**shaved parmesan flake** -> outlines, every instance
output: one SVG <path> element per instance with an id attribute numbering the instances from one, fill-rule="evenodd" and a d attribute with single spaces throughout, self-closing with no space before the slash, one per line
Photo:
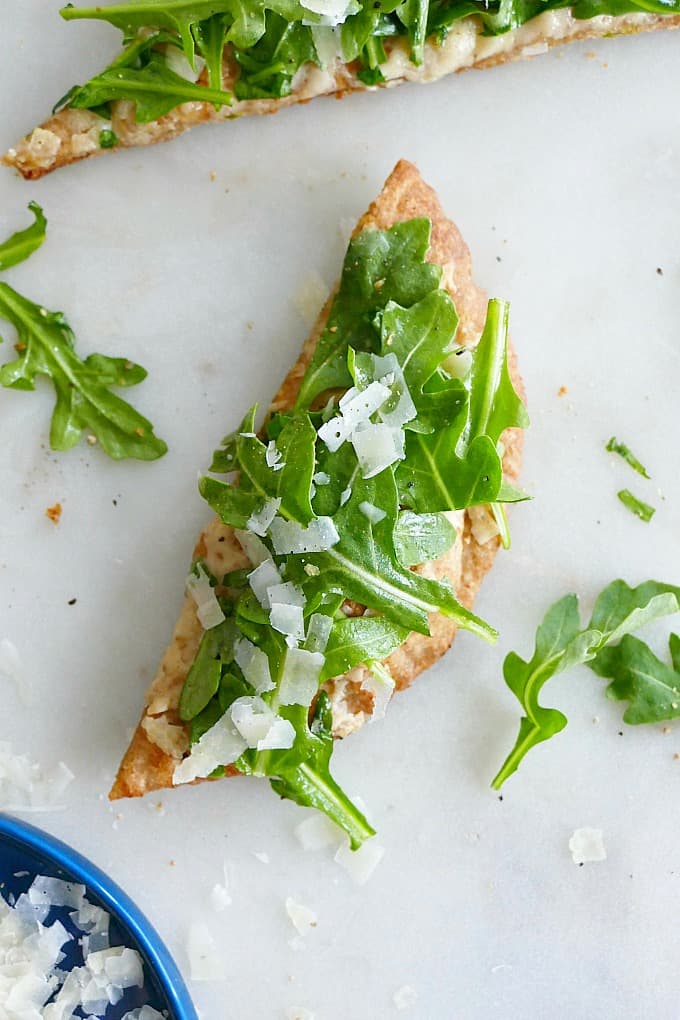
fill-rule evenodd
<path id="1" fill-rule="evenodd" d="M 351 441 L 358 459 L 362 477 L 366 479 L 373 477 L 398 460 L 403 459 L 404 455 L 404 437 L 402 428 L 394 429 L 383 423 L 374 424 L 369 422 L 360 424 L 351 435 Z"/>
<path id="2" fill-rule="evenodd" d="M 65 790 L 74 778 L 73 774 L 63 762 L 45 772 L 39 764 L 31 761 L 25 756 L 13 754 L 11 744 L 0 741 L 0 810 L 20 812 L 29 812 L 61 810 L 62 806 L 58 802 Z"/>
<path id="3" fill-rule="evenodd" d="M 279 695 L 280 703 L 284 705 L 297 704 L 309 707 L 318 689 L 319 678 L 325 659 L 323 654 L 299 648 L 290 648 L 286 654 L 283 672 L 279 689 Z"/>
<path id="4" fill-rule="evenodd" d="M 316 914 L 312 910 L 305 906 L 296 902 L 292 897 L 287 897 L 285 903 L 285 908 L 288 915 L 299 935 L 306 936 L 312 928 L 316 927 L 318 922 Z"/>
<path id="5" fill-rule="evenodd" d="M 390 353 L 382 357 L 373 355 L 374 377 L 390 388 L 390 396 L 381 407 L 380 416 L 383 422 L 391 427 L 401 427 L 416 417 L 417 411 L 404 377 L 403 371 L 395 354 Z"/>
<path id="6" fill-rule="evenodd" d="M 603 840 L 603 831 L 599 829 L 585 828 L 575 829 L 569 840 L 569 847 L 574 863 L 579 864 L 594 862 L 600 862 L 606 859 L 607 855 Z"/>
<path id="7" fill-rule="evenodd" d="M 340 494 L 340 506 L 344 506 L 349 500 L 351 496 L 352 490 L 350 485 Z"/>
<path id="8" fill-rule="evenodd" d="M 293 521 L 287 521 L 277 517 L 272 524 L 270 531 L 275 551 L 279 555 L 309 553 L 326 551 L 339 541 L 339 535 L 331 517 L 322 516 L 312 520 L 308 526 L 304 527 Z"/>
<path id="9" fill-rule="evenodd" d="M 257 749 L 261 751 L 266 750 L 289 749 L 294 746 L 295 738 L 295 729 L 290 721 L 277 716 L 274 720 L 270 728 L 265 737 L 258 742 Z"/>
<path id="10" fill-rule="evenodd" d="M 346 392 L 339 402 L 342 417 L 349 431 L 353 431 L 359 424 L 368 422 L 373 414 L 378 411 L 391 395 L 390 388 L 377 381 L 373 381 L 364 390 L 358 390 L 353 387 Z"/>
<path id="11" fill-rule="evenodd" d="M 310 816 L 296 826 L 294 832 L 303 849 L 307 851 L 314 851 L 331 846 L 337 847 L 345 841 L 345 833 L 325 815 L 317 813 Z"/>
<path id="12" fill-rule="evenodd" d="M 229 711 L 234 725 L 249 747 L 261 750 L 293 747 L 296 731 L 290 722 L 276 716 L 270 707 L 259 697 L 244 696 L 235 700 Z"/>
<path id="13" fill-rule="evenodd" d="M 122 1017 L 122 1020 L 166 1020 L 163 1014 L 159 1012 L 149 1005 L 146 1005 L 138 1009 L 128 1012 Z"/>
<path id="14" fill-rule="evenodd" d="M 193 572 L 188 575 L 186 582 L 186 590 L 196 604 L 197 610 L 196 614 L 204 630 L 211 629 L 224 621 L 225 617 L 205 569 L 199 562 L 196 567 L 197 574 Z"/>
<path id="15" fill-rule="evenodd" d="M 171 757 L 181 758 L 188 748 L 188 740 L 185 726 L 171 724 L 166 717 L 155 717 L 147 714 L 142 718 L 141 725 L 150 741 Z"/>
<path id="16" fill-rule="evenodd" d="M 318 431 L 319 438 L 326 444 L 330 452 L 336 452 L 340 447 L 349 437 L 351 431 L 347 423 L 342 416 L 336 416 L 323 424 Z"/>
<path id="17" fill-rule="evenodd" d="M 313 481 L 316 485 L 321 486 L 328 485 L 331 479 L 329 474 L 325 472 L 320 471 L 315 473 L 313 477 Z"/>
<path id="18" fill-rule="evenodd" d="M 311 652 L 315 652 L 324 653 L 328 642 L 333 624 L 332 617 L 319 613 L 313 613 L 309 618 L 307 634 L 305 645 L 306 649 Z"/>
<path id="19" fill-rule="evenodd" d="M 4 638 L 0 643 L 0 677 L 6 677 L 16 688 L 22 703 L 28 707 L 35 703 L 35 696 L 21 661 L 17 647 L 8 639 Z"/>
<path id="20" fill-rule="evenodd" d="M 386 512 L 368 501 L 362 501 L 358 507 L 360 511 L 371 523 L 376 524 L 381 522 L 386 516 Z"/>
<path id="21" fill-rule="evenodd" d="M 315 1014 L 311 1011 L 303 1007 L 289 1007 L 286 1009 L 285 1016 L 286 1020 L 315 1020 Z"/>
<path id="22" fill-rule="evenodd" d="M 270 609 L 270 602 L 268 594 L 268 589 L 273 585 L 281 584 L 281 577 L 277 567 L 273 560 L 270 558 L 259 564 L 248 576 L 248 580 L 251 588 L 261 606 L 265 609 Z"/>
<path id="23" fill-rule="evenodd" d="M 280 603 L 272 603 L 270 615 L 270 621 L 272 628 L 285 635 L 288 647 L 296 647 L 299 641 L 304 639 L 304 623 L 303 610 L 300 606 Z"/>
<path id="24" fill-rule="evenodd" d="M 248 744 L 236 728 L 229 714 L 224 714 L 210 729 L 206 731 L 192 748 L 189 755 L 175 767 L 173 774 L 173 786 L 188 783 L 198 778 L 206 778 L 219 767 L 231 764 L 246 750 Z"/>
<path id="25" fill-rule="evenodd" d="M 361 845 L 357 850 L 353 851 L 349 848 L 349 843 L 345 840 L 334 856 L 335 861 L 349 874 L 356 884 L 361 885 L 365 884 L 371 876 L 383 857 L 385 852 L 384 848 L 376 843 L 373 837 Z"/>
<path id="26" fill-rule="evenodd" d="M 271 606 L 277 603 L 304 608 L 306 601 L 304 593 L 291 582 L 286 582 L 270 586 L 267 591 Z"/>
<path id="27" fill-rule="evenodd" d="M 188 936 L 187 947 L 191 979 L 195 981 L 217 981 L 224 980 L 226 976 L 223 955 L 219 952 L 214 939 L 205 923 L 201 922 L 195 922 L 190 925 Z"/>
<path id="28" fill-rule="evenodd" d="M 266 546 L 254 533 L 247 531 L 235 530 L 234 534 L 243 551 L 253 566 L 257 566 L 266 560 L 271 559 L 271 554 Z"/>
<path id="29" fill-rule="evenodd" d="M 274 689 L 275 685 L 271 677 L 268 657 L 264 652 L 245 638 L 241 638 L 236 643 L 234 650 L 234 659 L 241 669 L 247 682 L 255 689 L 256 694 L 261 694 L 267 691 Z"/>
<path id="30" fill-rule="evenodd" d="M 358 9 L 355 4 L 346 0 L 305 0 L 305 3 L 301 5 L 306 9 L 316 14 L 321 16 L 323 25 L 334 27 L 344 23 L 348 15 Z"/>
<path id="31" fill-rule="evenodd" d="M 387 668 L 376 664 L 372 670 L 366 672 L 362 680 L 361 688 L 373 694 L 373 708 L 369 719 L 371 723 L 384 718 L 387 706 L 394 692 L 395 683 Z"/>
<path id="32" fill-rule="evenodd" d="M 286 465 L 282 460 L 282 453 L 277 449 L 275 441 L 271 440 L 268 444 L 265 453 L 265 459 L 268 466 L 275 471 L 281 470 Z"/>
<path id="33" fill-rule="evenodd" d="M 227 906 L 231 905 L 232 901 L 229 891 L 229 876 L 226 860 L 223 865 L 224 884 L 215 883 L 210 895 L 210 900 L 212 908 L 217 912 L 221 912 L 225 910 Z"/>
<path id="34" fill-rule="evenodd" d="M 266 535 L 267 531 L 275 517 L 281 503 L 281 498 L 275 498 L 265 501 L 263 506 L 258 512 L 251 515 L 247 522 L 247 526 L 248 530 L 260 536 Z"/>
<path id="35" fill-rule="evenodd" d="M 416 990 L 411 986 L 405 985 L 396 990 L 393 996 L 393 1000 L 395 1007 L 398 1011 L 403 1011 L 410 1008 L 416 1004 L 418 996 Z"/>

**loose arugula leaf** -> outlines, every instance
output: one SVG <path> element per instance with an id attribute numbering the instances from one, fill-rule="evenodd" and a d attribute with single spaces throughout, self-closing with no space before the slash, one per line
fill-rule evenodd
<path id="1" fill-rule="evenodd" d="M 41 246 L 45 239 L 47 222 L 42 209 L 36 202 L 32 201 L 27 206 L 34 216 L 34 222 L 30 227 L 15 233 L 0 245 L 0 271 L 5 270 L 24 261 Z"/>
<path id="2" fill-rule="evenodd" d="M 141 123 L 147 123 L 158 119 L 182 103 L 193 101 L 212 102 L 215 106 L 230 105 L 232 98 L 231 93 L 193 83 L 172 71 L 166 64 L 163 55 L 152 54 L 144 67 L 109 68 L 72 93 L 69 98 L 69 105 L 74 108 L 92 109 L 119 99 L 133 100 L 136 104 L 136 120 Z"/>
<path id="3" fill-rule="evenodd" d="M 428 219 L 414 219 L 394 226 L 387 231 L 367 230 L 352 238 L 345 258 L 340 286 L 332 305 L 327 323 L 320 337 L 302 383 L 296 403 L 297 409 L 310 408 L 317 397 L 328 389 L 349 387 L 352 383 L 347 364 L 347 353 L 349 346 L 356 351 L 379 352 L 380 338 L 374 322 L 376 312 L 392 301 L 407 307 L 417 302 L 439 286 L 441 269 L 425 262 L 431 227 Z"/>
<path id="4" fill-rule="evenodd" d="M 612 436 L 607 443 L 605 449 L 610 452 L 614 452 L 620 456 L 639 474 L 648 480 L 650 477 L 646 469 L 626 444 L 619 442 L 616 438 Z"/>
<path id="5" fill-rule="evenodd" d="M 409 567 L 437 559 L 451 548 L 456 538 L 456 529 L 442 514 L 415 514 L 410 511 L 403 511 L 398 516 L 393 535 L 397 557 L 404 567 Z"/>
<path id="6" fill-rule="evenodd" d="M 528 751 L 564 728 L 568 720 L 558 710 L 541 707 L 538 698 L 545 683 L 553 676 L 575 665 L 586 663 L 599 675 L 610 675 L 615 663 L 621 668 L 620 645 L 613 659 L 609 648 L 629 633 L 654 620 L 680 610 L 680 588 L 652 580 L 632 589 L 623 580 L 617 580 L 604 589 L 596 602 L 588 629 L 581 629 L 576 595 L 567 595 L 551 607 L 537 632 L 534 655 L 528 664 L 512 651 L 506 658 L 504 664 L 504 679 L 525 710 L 516 744 L 491 784 L 497 790 L 517 768 Z"/>
<path id="7" fill-rule="evenodd" d="M 265 17 L 261 38 L 246 51 L 236 49 L 235 57 L 241 69 L 241 73 L 235 85 L 235 94 L 239 100 L 286 96 L 290 94 L 292 78 L 303 64 L 320 64 L 310 26 L 288 21 L 273 11 L 268 11 Z"/>
<path id="8" fill-rule="evenodd" d="M 622 504 L 636 516 L 643 521 L 647 523 L 651 520 L 657 510 L 654 507 L 642 501 L 626 488 L 618 492 L 617 495 Z"/>
<path id="9" fill-rule="evenodd" d="M 296 725 L 296 742 L 290 751 L 269 752 L 270 757 L 269 766 L 276 778 L 271 780 L 272 789 L 282 797 L 293 800 L 297 804 L 316 808 L 324 813 L 349 835 L 351 849 L 356 849 L 367 839 L 375 835 L 375 831 L 360 811 L 349 799 L 332 777 L 329 766 L 333 746 L 331 705 L 327 693 L 322 690 L 317 699 L 315 713 L 311 728 L 307 726 L 306 711 L 298 706 L 291 706 L 282 710 L 282 714 Z"/>
<path id="10" fill-rule="evenodd" d="M 50 429 L 50 445 L 57 450 L 71 449 L 80 440 L 83 430 L 88 429 L 97 439 L 107 454 L 115 459 L 131 457 L 143 460 L 157 459 L 167 451 L 167 445 L 153 434 L 153 425 L 126 402 L 108 390 L 110 386 L 130 386 L 141 382 L 146 376 L 145 369 L 123 359 L 94 354 L 82 362 L 74 350 L 74 336 L 62 313 L 49 312 L 20 295 L 6 284 L 0 282 L 0 315 L 14 326 L 18 334 L 18 358 L 0 367 L 0 385 L 25 391 L 35 389 L 35 375 L 42 374 L 51 378 L 57 398 Z"/>
<path id="11" fill-rule="evenodd" d="M 680 718 L 680 674 L 676 667 L 671 668 L 659 659 L 644 642 L 630 635 L 625 635 L 618 646 L 604 649 L 591 666 L 599 676 L 613 679 L 607 689 L 607 696 L 615 700 L 625 700 L 630 702 L 623 716 L 624 722 L 635 725 Z"/>

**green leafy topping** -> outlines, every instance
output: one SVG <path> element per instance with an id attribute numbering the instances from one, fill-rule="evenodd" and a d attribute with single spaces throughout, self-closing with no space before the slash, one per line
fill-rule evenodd
<path id="1" fill-rule="evenodd" d="M 650 522 L 656 511 L 654 507 L 642 501 L 626 488 L 617 493 L 618 498 L 625 507 L 632 513 L 644 522 Z"/>
<path id="2" fill-rule="evenodd" d="M 639 666 L 650 663 L 640 653 L 641 641 L 625 639 L 627 635 L 652 621 L 680 610 L 680 588 L 651 580 L 631 589 L 622 579 L 611 583 L 598 597 L 588 627 L 582 630 L 576 594 L 567 595 L 550 608 L 537 631 L 534 654 L 528 663 L 512 651 L 504 660 L 504 677 L 507 685 L 520 702 L 524 711 L 516 744 L 491 784 L 497 790 L 515 771 L 529 750 L 562 730 L 567 724 L 567 718 L 556 709 L 543 707 L 538 700 L 544 685 L 552 677 L 576 665 L 587 663 L 598 675 L 618 678 L 610 688 L 610 696 L 638 702 L 651 698 L 649 686 L 644 686 Z M 653 705 L 648 700 L 646 717 L 631 718 L 629 712 L 638 713 L 643 710 L 639 702 L 624 715 L 625 722 L 641 722 L 669 716 L 652 715 L 674 700 L 663 702 L 661 692 L 656 690 Z"/>
<path id="3" fill-rule="evenodd" d="M 459 603 L 449 583 L 410 569 L 443 557 L 454 544 L 457 532 L 440 510 L 463 509 L 477 498 L 481 482 L 469 452 L 474 443 L 485 443 L 484 470 L 494 471 L 494 484 L 486 487 L 492 499 L 522 497 L 502 484 L 500 435 L 505 427 L 526 420 L 507 373 L 505 307 L 489 305 L 489 323 L 472 357 L 473 367 L 465 384 L 451 377 L 444 366 L 459 323 L 451 300 L 440 287 L 441 270 L 425 262 L 431 224 L 417 219 L 383 231 L 367 231 L 352 240 L 327 325 L 303 378 L 294 410 L 272 415 L 258 436 L 254 407 L 213 456 L 211 470 L 228 478 L 204 477 L 199 491 L 225 523 L 234 527 L 255 568 L 226 576 L 215 588 L 228 621 L 205 634 L 180 698 L 180 717 L 191 724 L 193 744 L 208 736 L 195 753 L 197 761 L 213 737 L 232 750 L 229 763 L 209 756 L 203 771 L 230 764 L 243 773 L 268 777 L 279 794 L 322 810 L 344 830 L 354 848 L 373 832 L 330 775 L 332 709 L 321 685 L 363 664 L 387 698 L 395 685 L 384 663 L 414 632 L 430 634 L 430 618 L 439 613 L 491 642 L 497 633 Z M 455 449 L 446 480 L 456 497 L 433 495 L 423 482 L 415 509 L 404 499 L 398 479 L 405 473 L 404 493 L 421 452 L 409 444 L 412 437 L 436 440 L 442 431 L 447 439 L 436 448 L 443 461 Z M 278 734 L 256 740 L 251 727 L 254 714 L 262 732 Z M 236 678 L 231 700 L 224 695 L 224 676 Z M 466 476 L 461 485 L 449 474 Z"/>
<path id="4" fill-rule="evenodd" d="M 60 12 L 66 20 L 94 19 L 106 21 L 122 31 L 125 43 L 141 38 L 144 48 L 158 52 L 159 40 L 146 41 L 153 33 L 181 48 L 193 69 L 197 51 L 207 64 L 208 88 L 193 85 L 203 100 L 219 106 L 228 101 L 222 91 L 222 68 L 235 63 L 240 71 L 233 90 L 239 99 L 278 98 L 289 94 L 295 73 L 306 65 L 322 66 L 320 33 L 329 32 L 328 21 L 296 0 L 132 0 L 128 2 L 80 8 L 69 5 Z M 404 37 L 413 65 L 420 66 L 425 60 L 425 44 L 443 45 L 450 29 L 460 20 L 475 15 L 486 35 L 499 35 L 515 29 L 547 11 L 563 8 L 566 0 L 379 0 L 350 0 L 331 13 L 330 24 L 340 23 L 338 55 L 347 63 L 358 62 L 357 78 L 369 87 L 385 82 L 382 68 L 388 58 L 392 38 Z M 161 81 L 159 71 L 122 73 L 115 90 L 110 68 L 77 92 L 79 104 L 98 109 L 98 95 L 135 100 L 148 115 L 155 105 L 164 112 L 187 99 L 186 91 L 173 88 L 173 80 Z M 639 12 L 672 15 L 680 13 L 680 0 L 578 0 L 569 10 L 578 19 Z M 165 89 L 163 103 L 158 92 Z"/>
<path id="5" fill-rule="evenodd" d="M 45 239 L 47 222 L 42 209 L 36 202 L 32 201 L 28 207 L 34 216 L 34 223 L 29 227 L 14 234 L 0 245 L 0 271 L 5 270 L 24 261 L 41 246 Z"/>
<path id="6" fill-rule="evenodd" d="M 618 646 L 604 649 L 590 666 L 598 675 L 612 680 L 607 689 L 607 694 L 610 698 L 630 702 L 623 715 L 624 722 L 634 725 L 680 718 L 680 673 L 677 662 L 678 636 L 673 633 L 670 638 L 671 654 L 675 653 L 673 667 L 669 666 L 659 659 L 645 643 L 630 635 L 626 635 Z"/>
<path id="7" fill-rule="evenodd" d="M 616 453 L 620 456 L 639 474 L 648 480 L 650 477 L 646 469 L 633 453 L 627 445 L 618 441 L 615 437 L 611 437 L 605 447 L 607 451 Z"/>

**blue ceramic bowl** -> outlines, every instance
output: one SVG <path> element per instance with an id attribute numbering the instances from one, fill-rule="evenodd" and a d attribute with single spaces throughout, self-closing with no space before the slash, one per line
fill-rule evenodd
<path id="1" fill-rule="evenodd" d="M 145 983 L 143 988 L 129 989 L 120 1003 L 109 1007 L 105 1020 L 119 1020 L 127 1011 L 147 1004 L 159 1011 L 166 1011 L 170 1020 L 198 1020 L 197 1014 L 177 967 L 157 932 L 128 896 L 102 871 L 74 850 L 46 833 L 15 818 L 0 813 L 0 886 L 5 900 L 11 893 L 16 897 L 27 890 L 38 874 L 86 885 L 88 900 L 106 910 L 111 916 L 110 934 L 112 945 L 125 945 L 138 951 L 144 960 Z M 68 968 L 69 956 L 60 967 Z"/>

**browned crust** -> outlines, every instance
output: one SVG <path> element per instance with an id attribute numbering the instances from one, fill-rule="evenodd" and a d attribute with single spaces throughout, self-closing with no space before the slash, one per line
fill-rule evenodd
<path id="1" fill-rule="evenodd" d="M 457 228 L 445 216 L 435 193 L 423 180 L 415 166 L 405 161 L 400 161 L 386 182 L 381 194 L 357 224 L 355 232 L 371 228 L 385 229 L 397 222 L 424 215 L 432 221 L 432 231 L 427 260 L 444 268 L 443 282 L 455 302 L 460 320 L 458 338 L 466 343 L 474 343 L 481 333 L 485 319 L 486 295 L 473 283 L 470 253 Z M 129 796 L 139 796 L 149 791 L 172 786 L 172 775 L 176 760 L 148 740 L 140 722 L 120 768 L 110 795 L 112 799 Z M 415 634 L 387 660 L 398 689 L 406 688 L 417 675 L 432 664 L 448 649 L 455 634 L 455 624 L 436 614 L 430 619 L 431 637 Z M 456 587 L 459 600 L 470 609 L 484 576 L 491 567 L 499 546 L 498 538 L 481 545 L 474 541 L 467 516 L 462 539 L 462 555 Z M 202 633 L 191 604 L 186 602 L 159 674 L 163 675 L 170 651 L 180 652 L 179 662 L 173 659 L 172 689 L 178 693 L 195 653 Z M 280 410 L 291 406 L 296 398 L 303 375 L 328 314 L 329 307 L 327 303 L 301 353 L 274 398 L 271 409 Z M 505 451 L 504 468 L 509 480 L 516 480 L 521 462 L 522 434 L 520 430 L 508 430 L 504 437 Z M 206 537 L 218 529 L 221 542 L 233 541 L 231 530 L 215 520 L 197 541 L 196 553 L 205 555 Z M 515 354 L 511 352 L 510 367 L 515 387 L 523 394 Z M 168 713 L 171 723 L 179 722 L 171 708 Z M 153 696 L 153 684 L 146 701 Z M 353 711 L 365 707 L 359 702 Z"/>
<path id="2" fill-rule="evenodd" d="M 359 80 L 352 65 L 338 67 L 330 85 L 315 93 L 301 89 L 279 99 L 250 100 L 240 103 L 232 115 L 217 113 L 211 104 L 198 102 L 184 104 L 150 125 L 140 128 L 134 125 L 133 104 L 124 102 L 117 103 L 118 149 L 169 141 L 198 124 L 251 114 L 272 114 L 287 106 L 303 103 L 322 95 L 340 99 L 351 93 L 367 91 L 368 87 Z M 50 118 L 40 126 L 62 139 L 62 146 L 52 166 L 43 166 L 22 153 L 23 142 L 3 156 L 0 162 L 15 168 L 26 180 L 37 180 L 56 169 L 114 150 L 97 148 L 88 152 L 79 151 L 71 145 L 71 140 L 88 114 L 87 111 L 63 110 Z M 680 15 L 660 15 L 644 15 L 644 21 L 633 23 L 630 15 L 609 18 L 605 25 L 592 21 L 585 21 L 563 38 L 539 37 L 549 48 L 571 42 L 599 39 L 617 35 L 627 35 L 680 27 Z M 526 53 L 524 43 L 518 43 L 513 49 L 484 58 L 480 58 L 454 72 L 488 68 L 536 55 Z M 232 88 L 235 71 L 228 59 L 225 63 L 225 88 Z M 397 78 L 384 83 L 388 87 L 404 83 L 407 78 Z"/>

